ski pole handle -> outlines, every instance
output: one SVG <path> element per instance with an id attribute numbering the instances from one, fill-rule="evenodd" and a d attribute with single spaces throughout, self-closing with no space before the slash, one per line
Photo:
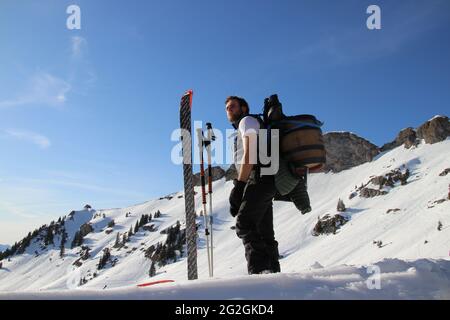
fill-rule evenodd
<path id="1" fill-rule="evenodd" d="M 208 122 L 207 124 L 206 122 L 207 131 L 208 129 L 208 134 L 211 134 L 211 136 L 209 140 L 211 141 L 215 141 L 216 137 L 215 138 L 214 132 L 212 126 L 212 124 Z"/>

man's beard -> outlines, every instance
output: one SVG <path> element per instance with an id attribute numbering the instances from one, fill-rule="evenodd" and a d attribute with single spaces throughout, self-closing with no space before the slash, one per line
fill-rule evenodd
<path id="1" fill-rule="evenodd" d="M 233 114 L 231 117 L 231 119 L 229 118 L 230 123 L 234 123 L 235 122 L 241 118 L 243 114 L 241 111 L 239 114 Z"/>

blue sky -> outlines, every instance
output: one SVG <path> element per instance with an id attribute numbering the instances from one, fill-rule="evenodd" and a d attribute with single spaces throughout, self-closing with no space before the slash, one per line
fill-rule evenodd
<path id="1" fill-rule="evenodd" d="M 225 116 L 223 102 L 227 95 L 240 95 L 247 99 L 254 113 L 260 110 L 264 97 L 278 92 L 286 114 L 312 113 L 325 122 L 324 131 L 351 131 L 378 145 L 393 140 L 400 129 L 410 126 L 416 127 L 436 114 L 448 115 L 450 96 L 450 44 L 447 39 L 450 28 L 450 1 L 255 1 L 162 1 L 0 0 L 0 243 L 13 243 L 32 229 L 89 203 L 96 208 L 121 207 L 138 203 L 182 189 L 182 168 L 171 163 L 170 152 L 175 143 L 170 138 L 172 131 L 177 128 L 179 99 L 186 89 L 194 89 L 193 119 L 212 122 L 221 131 L 230 128 Z M 369 31 L 366 26 L 366 7 L 375 3 L 381 7 L 382 29 Z M 71 3 L 81 7 L 81 30 L 68 30 L 66 9 Z"/>

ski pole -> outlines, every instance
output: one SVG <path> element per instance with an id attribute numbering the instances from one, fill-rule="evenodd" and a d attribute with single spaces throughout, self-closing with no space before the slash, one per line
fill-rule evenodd
<path id="1" fill-rule="evenodd" d="M 202 200 L 204 215 L 205 235 L 207 247 L 207 256 L 208 262 L 209 276 L 212 277 L 211 268 L 210 256 L 209 237 L 208 221 L 207 216 L 206 202 L 205 179 L 204 167 L 203 150 L 204 142 L 202 129 L 197 127 L 198 144 L 199 148 L 200 162 L 200 176 L 201 180 Z"/>
<path id="2" fill-rule="evenodd" d="M 212 197 L 212 176 L 211 153 L 211 145 L 212 141 L 215 141 L 215 136 L 212 127 L 212 123 L 206 123 L 207 131 L 207 139 L 205 142 L 207 152 L 208 170 L 208 182 L 209 204 L 210 225 L 211 251 L 211 271 L 212 277 L 214 274 L 214 264 L 213 253 L 214 249 L 213 240 L 213 220 Z"/>

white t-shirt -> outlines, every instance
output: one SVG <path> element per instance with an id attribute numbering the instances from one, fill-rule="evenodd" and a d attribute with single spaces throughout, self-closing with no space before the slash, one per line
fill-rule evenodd
<path id="1" fill-rule="evenodd" d="M 260 124 L 257 119 L 251 116 L 246 116 L 239 122 L 238 133 L 240 137 L 237 141 L 237 150 L 235 150 L 235 165 L 239 173 L 241 163 L 243 156 L 244 152 L 242 144 L 245 137 L 249 137 L 249 144 L 250 142 L 249 151 L 249 159 L 250 163 L 255 164 L 257 163 L 257 140 L 256 138 L 259 132 Z"/>
<path id="2" fill-rule="evenodd" d="M 258 134 L 258 130 L 260 129 L 260 124 L 257 119 L 251 116 L 246 116 L 240 121 L 238 130 L 242 138 L 246 136 L 249 136 L 254 134 Z"/>

